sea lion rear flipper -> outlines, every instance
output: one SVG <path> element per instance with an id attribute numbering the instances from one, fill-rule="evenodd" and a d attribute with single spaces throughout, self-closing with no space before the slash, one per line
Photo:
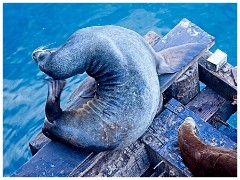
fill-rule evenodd
<path id="1" fill-rule="evenodd" d="M 159 52 L 157 52 L 157 63 L 156 61 L 157 68 L 157 72 L 160 76 L 160 74 L 170 73 L 174 73 L 179 71 L 189 63 L 197 56 L 206 48 L 206 45 L 205 44 L 197 43 L 187 43 L 189 44 L 185 44 L 165 49 Z"/>

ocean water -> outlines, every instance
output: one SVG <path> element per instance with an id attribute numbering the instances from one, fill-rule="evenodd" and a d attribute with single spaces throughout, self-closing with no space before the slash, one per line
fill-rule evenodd
<path id="1" fill-rule="evenodd" d="M 84 27 L 109 24 L 122 26 L 133 30 L 143 35 L 152 30 L 163 36 L 184 18 L 188 19 L 216 38 L 216 43 L 211 50 L 220 49 L 228 54 L 228 62 L 235 66 L 237 65 L 237 4 L 231 4 L 158 4 L 85 4 L 5 4 L 3 6 L 3 141 L 3 176 L 9 176 L 13 173 L 31 157 L 31 155 L 28 145 L 29 141 L 40 131 L 44 120 L 44 108 L 47 95 L 47 86 L 44 78 L 47 76 L 41 72 L 35 63 L 31 58 L 31 54 L 35 48 L 52 43 L 50 47 L 56 47 L 64 43 L 69 36 L 78 29 Z M 73 90 L 86 75 L 84 74 L 68 79 L 66 87 L 62 95 L 62 104 L 64 109 L 68 97 Z M 228 122 L 235 128 L 237 125 L 237 119 L 235 113 Z"/>

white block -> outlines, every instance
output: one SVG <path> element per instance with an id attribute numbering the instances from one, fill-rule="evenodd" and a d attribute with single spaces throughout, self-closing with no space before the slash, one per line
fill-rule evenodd
<path id="1" fill-rule="evenodd" d="M 221 69 L 223 65 L 227 62 L 227 54 L 218 49 L 207 59 L 207 62 L 206 67 L 211 70 L 213 71 L 217 71 L 216 72 L 220 69 Z"/>

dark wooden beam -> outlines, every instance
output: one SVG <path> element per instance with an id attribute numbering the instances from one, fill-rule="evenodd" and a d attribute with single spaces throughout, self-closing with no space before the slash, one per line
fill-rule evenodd
<path id="1" fill-rule="evenodd" d="M 38 135 L 37 133 L 37 137 L 36 135 L 29 143 L 29 145 L 32 155 L 35 155 L 44 145 L 48 144 L 51 140 L 45 136 L 41 131 Z"/>
<path id="2" fill-rule="evenodd" d="M 237 142 L 237 131 L 227 123 L 228 120 L 231 116 L 233 114 L 237 111 L 237 109 L 236 105 L 233 105 L 231 101 L 229 101 L 225 98 L 218 94 L 210 88 L 206 86 L 194 99 L 189 102 L 186 106 L 188 108 L 198 115 L 202 119 L 210 124 L 218 130 L 221 126 L 225 126 L 220 129 L 221 132 L 230 138 L 235 142 Z"/>
<path id="3" fill-rule="evenodd" d="M 138 177 L 142 175 L 150 166 L 150 162 L 149 161 L 147 152 L 143 143 L 139 141 L 137 141 L 133 143 L 133 144 L 126 148 L 122 150 L 118 150 L 103 152 L 99 153 L 99 157 L 95 159 L 91 165 L 87 167 L 84 171 L 82 171 L 77 168 L 72 172 L 70 176 L 77 177 L 115 177 Z"/>
<path id="4" fill-rule="evenodd" d="M 234 68 L 228 63 L 227 63 L 217 72 L 212 71 L 208 69 L 207 69 L 206 65 L 207 61 L 206 62 L 207 59 L 212 53 L 208 51 L 208 52 L 203 55 L 199 60 L 199 78 L 201 82 L 202 82 L 219 94 L 227 99 L 231 101 L 233 101 L 237 94 L 237 87 L 234 81 L 234 75 L 233 77 L 231 70 Z"/>

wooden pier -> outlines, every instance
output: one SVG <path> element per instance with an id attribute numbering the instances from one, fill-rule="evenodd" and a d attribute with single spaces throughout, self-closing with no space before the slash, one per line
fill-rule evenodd
<path id="1" fill-rule="evenodd" d="M 207 144 L 224 147 L 237 150 L 237 130 L 232 127 L 228 124 L 228 120 L 232 114 L 237 111 L 237 91 L 236 68 L 227 63 L 217 72 L 207 69 L 207 59 L 213 54 L 208 50 L 214 43 L 214 37 L 210 35 L 197 26 L 184 18 L 180 23 L 173 28 L 166 36 L 161 37 L 154 32 L 149 32 L 144 36 L 147 42 L 152 46 L 155 51 L 159 51 L 166 48 L 188 43 L 201 43 L 205 45 L 200 53 L 192 58 L 190 63 L 179 72 L 172 74 L 166 74 L 159 77 L 160 87 L 164 97 L 164 107 L 162 112 L 157 114 L 151 125 L 145 133 L 134 143 L 124 149 L 96 153 L 82 150 L 63 143 L 50 140 L 41 133 L 34 137 L 29 144 L 33 157 L 15 172 L 13 176 L 50 177 L 88 177 L 103 176 L 112 177 L 116 176 L 121 177 L 158 177 L 162 176 L 166 177 L 193 176 L 182 160 L 177 141 L 177 134 L 178 128 L 186 117 L 190 116 L 196 121 L 198 132 L 198 136 Z M 200 91 L 200 82 L 204 83 L 206 87 Z"/>

